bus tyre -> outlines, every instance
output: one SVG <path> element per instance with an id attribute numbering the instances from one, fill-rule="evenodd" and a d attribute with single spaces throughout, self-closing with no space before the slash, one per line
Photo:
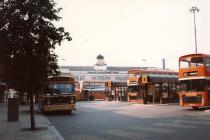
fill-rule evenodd
<path id="1" fill-rule="evenodd" d="M 94 100 L 94 96 L 89 96 L 89 100 L 92 101 Z"/>
<path id="2" fill-rule="evenodd" d="M 39 104 L 39 111 L 43 113 L 43 105 L 40 101 Z"/>
<path id="3" fill-rule="evenodd" d="M 194 109 L 192 110 L 197 110 L 199 108 L 195 106 L 191 107 Z"/>
<path id="4" fill-rule="evenodd" d="M 44 115 L 46 112 L 43 107 L 42 105 L 41 111 Z"/>

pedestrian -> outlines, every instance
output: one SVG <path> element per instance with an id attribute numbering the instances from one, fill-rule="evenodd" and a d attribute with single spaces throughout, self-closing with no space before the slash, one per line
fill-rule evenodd
<path id="1" fill-rule="evenodd" d="M 9 101 L 8 100 L 8 97 L 10 93 L 9 89 L 7 87 L 4 92 L 5 102 Z"/>

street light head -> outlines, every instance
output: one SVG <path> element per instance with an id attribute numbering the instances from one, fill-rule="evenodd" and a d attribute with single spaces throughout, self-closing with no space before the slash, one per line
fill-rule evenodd
<path id="1" fill-rule="evenodd" d="M 191 9 L 189 11 L 192 13 L 199 12 L 200 11 L 198 7 L 194 6 L 195 7 L 191 7 Z"/>

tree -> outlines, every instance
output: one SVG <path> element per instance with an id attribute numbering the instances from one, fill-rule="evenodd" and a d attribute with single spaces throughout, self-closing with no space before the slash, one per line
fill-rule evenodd
<path id="1" fill-rule="evenodd" d="M 58 21 L 62 18 L 58 16 L 58 14 L 62 8 L 56 8 L 56 3 L 52 0 L 0 0 L 0 16 L 1 14 L 0 23 L 0 63 L 2 72 L 0 76 L 8 85 L 10 87 L 19 91 L 29 93 L 30 99 L 31 129 L 34 130 L 35 128 L 34 110 L 33 103 L 33 95 L 42 92 L 43 88 L 47 83 L 47 79 L 49 75 L 57 75 L 59 74 L 57 62 L 57 56 L 53 51 L 57 44 L 61 46 L 62 41 L 66 40 L 70 41 L 71 39 L 68 32 L 65 32 L 64 27 L 57 27 L 52 23 Z"/>

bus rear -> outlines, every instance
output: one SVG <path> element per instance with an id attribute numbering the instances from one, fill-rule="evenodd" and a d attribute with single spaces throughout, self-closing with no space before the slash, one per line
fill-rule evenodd
<path id="1" fill-rule="evenodd" d="M 210 97 L 209 95 L 210 93 L 210 57 L 209 55 L 201 54 L 189 54 L 191 55 L 186 55 L 179 58 L 179 83 L 180 81 L 179 88 L 179 93 L 180 105 L 183 106 L 189 106 L 193 108 L 203 107 L 204 106 L 208 106 Z"/>

